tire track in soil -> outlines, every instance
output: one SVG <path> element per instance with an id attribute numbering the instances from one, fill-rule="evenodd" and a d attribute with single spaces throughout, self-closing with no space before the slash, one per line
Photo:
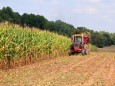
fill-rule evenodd
<path id="1" fill-rule="evenodd" d="M 62 73 L 66 73 L 67 74 L 74 71 L 75 72 L 76 71 L 80 73 L 82 72 L 92 72 L 93 71 L 94 73 L 95 70 L 90 71 L 86 69 L 93 68 L 94 68 L 95 64 L 96 66 L 103 62 L 103 60 L 106 60 L 108 58 L 102 58 L 104 59 L 97 57 L 99 56 L 94 56 L 96 57 L 93 57 L 84 61 L 79 62 L 79 64 L 75 65 L 75 64 L 74 62 L 73 66 L 68 67 L 68 69 L 67 70 L 62 72 Z M 74 86 L 83 86 L 81 84 L 77 85 L 79 84 L 75 84 Z M 69 83 L 70 85 L 71 86 L 71 83 Z M 75 69 L 76 67 L 77 69 L 78 70 Z M 88 74 L 90 75 L 92 73 Z M 80 71 L 79 69 L 80 67 Z M 99 62 L 101 63 L 98 63 Z M 53 76 L 53 78 L 54 78 L 54 77 Z M 72 86 L 73 86 L 73 85 L 72 84 Z"/>
<path id="2" fill-rule="evenodd" d="M 50 72 L 45 75 L 45 77 L 49 77 L 51 78 L 46 78 L 42 81 L 41 85 L 43 82 L 46 82 L 50 79 L 56 78 L 60 73 L 65 73 L 71 70 L 78 65 L 88 62 L 91 60 L 92 60 L 96 57 L 92 57 L 86 58 L 85 59 L 80 57 L 81 58 L 77 61 L 75 61 L 79 63 L 72 62 L 74 63 L 71 62 L 65 65 L 63 63 L 58 65 L 57 69 L 56 67 L 55 70 L 50 70 Z M 80 61 L 79 62 L 79 60 L 80 60 Z"/>
<path id="3" fill-rule="evenodd" d="M 31 68 L 31 72 L 32 74 L 25 77 L 27 77 L 31 79 L 31 78 L 35 78 L 36 77 L 40 79 L 40 82 L 44 81 L 43 82 L 48 80 L 49 78 L 47 77 L 52 77 L 52 76 L 60 74 L 57 72 L 62 72 L 66 70 L 61 70 L 64 68 L 62 67 L 63 65 L 66 69 L 67 71 L 68 67 L 68 66 L 75 65 L 75 62 L 73 64 L 71 63 L 74 61 L 71 61 L 76 59 L 74 58 L 67 64 L 66 64 L 66 68 L 64 64 L 66 63 L 64 63 L 60 64 L 58 61 L 56 64 L 52 64 L 50 63 L 55 63 L 56 62 L 54 58 L 54 60 L 49 60 L 49 62 L 45 61 L 47 63 L 40 64 L 36 63 L 38 64 L 33 64 L 33 66 L 31 67 L 25 67 L 27 66 L 18 69 L 14 69 L 9 71 L 9 72 L 11 75 L 14 74 L 18 74 L 19 72 L 26 71 L 29 69 L 30 70 Z M 80 58 L 76 58 L 77 59 L 79 60 L 75 61 L 81 63 L 79 62 L 83 62 L 83 60 L 87 60 L 86 61 L 89 59 L 94 59 L 90 57 L 91 58 L 82 58 L 80 55 Z M 31 76 L 32 75 L 34 76 Z M 32 77 L 29 77 L 30 76 Z"/>
<path id="4" fill-rule="evenodd" d="M 60 67 L 56 70 L 51 72 L 51 73 L 44 77 L 51 77 L 46 79 L 42 82 L 47 82 L 52 79 L 56 78 L 60 73 L 63 74 L 61 73 L 66 73 L 70 72 L 76 67 L 87 64 L 88 65 L 89 64 L 90 66 L 91 62 L 90 64 L 91 61 L 93 65 L 93 63 L 95 60 L 99 60 L 101 59 L 97 56 L 95 56 L 88 58 L 84 59 L 81 61 L 79 62 L 78 60 L 78 63 L 73 62 L 75 63 L 69 63 L 68 65 L 64 65 Z M 45 83 L 40 83 L 43 84 L 47 84 Z"/>
<path id="5" fill-rule="evenodd" d="M 77 66 L 75 70 L 74 68 L 74 71 L 78 71 L 78 73 L 83 73 L 85 76 L 85 74 L 87 75 L 83 78 L 85 79 L 81 81 L 80 82 L 73 85 L 71 86 L 89 86 L 91 85 L 87 83 L 92 82 L 93 84 L 93 79 L 90 78 L 94 76 L 93 74 L 94 74 L 99 71 L 97 70 L 100 66 L 100 65 L 104 64 L 107 59 L 108 58 L 102 58 L 104 59 L 97 57 L 98 59 L 97 60 L 95 59 L 94 58 L 92 62 L 89 61 L 88 63 L 82 65 L 86 65 L 86 67 L 84 66 L 80 66 L 83 68 L 78 67 Z"/>
<path id="6" fill-rule="evenodd" d="M 105 58 L 97 65 L 96 64 L 95 70 L 91 71 L 87 71 L 90 72 L 92 72 L 88 74 L 86 80 L 87 81 L 83 81 L 85 82 L 81 85 L 84 86 L 101 86 L 105 84 L 106 83 L 102 83 L 102 85 L 98 85 L 98 83 L 96 83 L 96 80 L 99 78 L 100 79 L 103 77 L 101 75 L 101 78 L 98 76 L 102 74 L 101 73 L 105 70 L 103 69 L 106 69 L 106 65 L 111 63 L 112 61 L 109 57 L 109 60 L 107 57 Z M 97 82 L 101 82 L 99 81 L 97 81 Z"/>
<path id="7" fill-rule="evenodd" d="M 40 82 L 36 85 L 39 86 L 70 86 L 103 86 L 101 85 L 97 85 L 96 82 L 100 80 L 100 78 L 105 80 L 104 86 L 115 86 L 115 58 L 110 58 L 113 56 L 106 56 L 108 55 L 103 56 L 102 54 L 95 54 L 97 55 L 92 55 L 85 57 L 80 56 L 80 58 L 76 57 L 68 57 L 66 58 L 71 58 L 70 61 L 66 62 L 64 62 L 63 61 L 59 59 L 53 60 L 45 61 L 42 63 L 33 65 L 30 69 L 28 68 L 22 68 L 22 70 L 20 68 L 20 71 L 28 70 L 31 70 L 29 74 L 26 78 L 30 78 L 28 79 L 31 80 L 35 78 L 35 82 L 31 81 L 31 84 L 32 82 L 33 86 L 37 86 L 35 85 L 34 85 L 36 82 L 36 78 L 38 81 L 38 78 Z M 72 74 L 70 73 L 74 73 L 71 75 L 70 75 L 69 80 L 72 77 L 73 81 L 75 78 L 76 80 L 74 83 L 70 81 L 67 81 L 61 82 L 61 84 L 59 85 L 56 84 L 58 82 L 59 84 L 60 82 L 59 78 L 60 79 L 62 78 L 58 77 L 61 75 L 59 74 L 64 74 L 68 76 L 68 74 Z M 75 77 L 79 75 L 72 76 L 74 74 L 77 74 L 75 73 L 81 74 L 82 72 L 83 76 L 83 80 L 80 80 L 78 76 L 78 82 L 77 79 Z M 54 81 L 54 85 L 46 84 L 51 81 L 53 80 L 57 80 L 57 82 L 55 83 Z M 101 75 L 103 72 L 104 70 L 105 72 L 105 76 Z M 15 73 L 15 69 L 11 71 L 9 71 Z M 23 82 L 19 82 L 21 83 L 16 83 L 19 84 L 23 84 Z M 19 72 L 18 69 L 17 72 Z M 64 57 L 63 59 L 65 59 Z M 28 85 L 29 86 L 29 82 Z M 40 77 L 42 78 L 39 78 Z M 79 83 L 76 83 L 77 82 Z"/>
<path id="8" fill-rule="evenodd" d="M 67 66 L 61 68 L 61 70 L 63 70 L 63 72 L 68 72 L 74 69 L 75 67 L 83 64 L 86 64 L 89 63 L 89 61 L 92 62 L 92 60 L 96 59 L 95 60 L 98 59 L 98 58 L 95 57 L 86 58 L 85 60 L 82 60 L 81 62 L 79 62 L 76 64 L 76 63 L 70 64 Z M 64 69 L 64 70 L 63 70 Z"/>
<path id="9" fill-rule="evenodd" d="M 115 86 L 115 58 L 114 61 L 112 61 L 110 65 L 109 72 L 106 79 L 106 86 Z"/>

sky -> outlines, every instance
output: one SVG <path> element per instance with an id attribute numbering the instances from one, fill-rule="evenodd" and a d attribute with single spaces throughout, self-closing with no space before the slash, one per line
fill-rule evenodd
<path id="1" fill-rule="evenodd" d="M 47 19 L 50 21 L 61 20 L 67 23 L 71 24 L 75 27 L 85 27 L 92 30 L 97 31 L 104 31 L 112 33 L 115 33 L 115 0 L 0 0 L 0 9 L 1 9 L 8 6 L 12 8 L 14 12 L 19 12 L 20 14 L 27 13 L 32 13 L 38 15 L 36 14 L 42 15 Z"/>

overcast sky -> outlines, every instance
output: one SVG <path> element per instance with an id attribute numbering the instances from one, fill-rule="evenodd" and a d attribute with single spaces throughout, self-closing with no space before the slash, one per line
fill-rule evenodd
<path id="1" fill-rule="evenodd" d="M 0 9 L 2 9 L 5 5 L 5 7 L 8 6 L 12 8 L 14 10 L 12 11 L 19 12 L 21 14 L 26 13 L 30 13 L 42 15 L 49 20 L 53 21 L 57 20 L 61 20 L 70 24 L 74 25 L 76 27 L 81 27 L 79 26 L 86 27 L 89 29 L 95 30 L 96 31 L 100 31 L 115 32 L 115 0 L 0 0 Z"/>

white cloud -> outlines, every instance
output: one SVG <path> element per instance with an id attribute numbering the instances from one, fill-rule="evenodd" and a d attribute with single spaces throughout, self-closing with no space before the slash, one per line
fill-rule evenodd
<path id="1" fill-rule="evenodd" d="M 98 3 L 102 1 L 100 0 L 88 0 L 88 2 L 94 3 Z"/>
<path id="2" fill-rule="evenodd" d="M 110 15 L 115 15 L 115 11 L 114 10 L 110 10 L 112 11 L 109 11 Z"/>
<path id="3" fill-rule="evenodd" d="M 113 20 L 110 16 L 104 15 L 100 16 L 99 16 L 98 20 L 103 21 L 105 21 L 109 23 L 113 22 Z"/>
<path id="4" fill-rule="evenodd" d="M 97 9 L 95 8 L 86 8 L 85 11 L 87 13 L 93 14 L 97 13 Z"/>
<path id="5" fill-rule="evenodd" d="M 99 11 L 95 8 L 78 8 L 74 10 L 75 13 L 82 14 L 82 13 L 87 14 L 95 14 Z"/>
<path id="6" fill-rule="evenodd" d="M 40 3 L 44 3 L 47 4 L 45 3 L 55 4 L 56 5 L 60 3 L 60 0 L 31 0 L 31 2 Z"/>
<path id="7" fill-rule="evenodd" d="M 32 2 L 39 3 L 37 2 L 42 3 L 48 0 L 29 0 Z"/>
<path id="8" fill-rule="evenodd" d="M 83 13 L 83 9 L 76 8 L 78 9 L 74 9 L 74 12 L 79 14 Z"/>

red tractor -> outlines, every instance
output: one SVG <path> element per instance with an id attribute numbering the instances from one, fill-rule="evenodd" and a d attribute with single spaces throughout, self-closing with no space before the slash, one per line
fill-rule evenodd
<path id="1" fill-rule="evenodd" d="M 78 53 L 82 53 L 82 55 L 86 55 L 89 54 L 89 45 L 90 33 L 88 32 L 83 32 L 85 33 L 75 34 L 71 37 L 72 41 L 72 43 L 70 47 L 69 55 L 72 55 Z"/>

